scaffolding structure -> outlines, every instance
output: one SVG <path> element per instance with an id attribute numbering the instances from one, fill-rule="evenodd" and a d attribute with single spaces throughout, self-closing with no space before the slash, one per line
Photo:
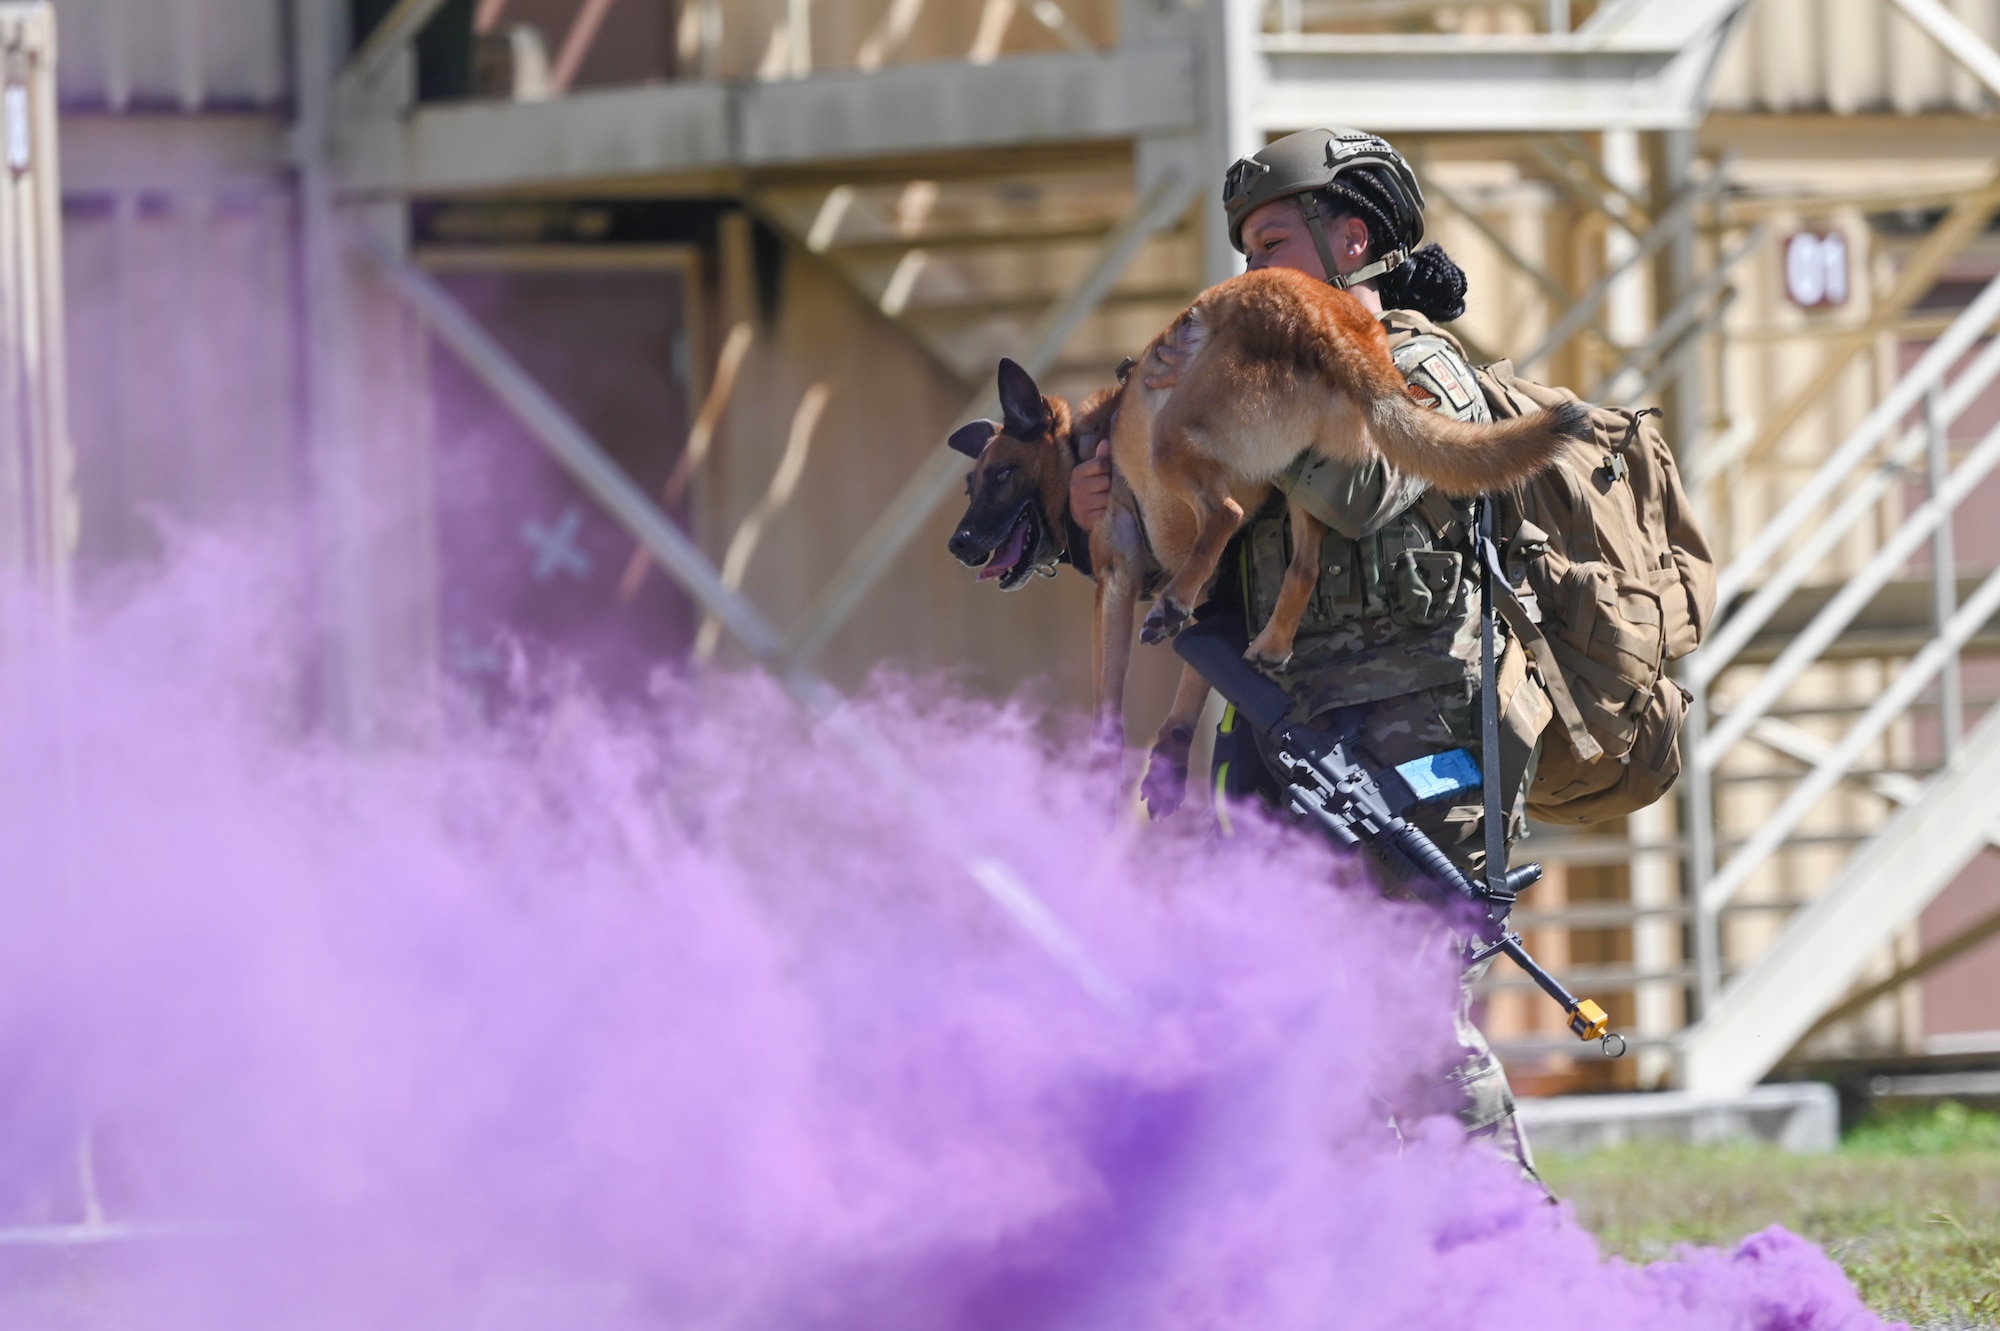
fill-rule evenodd
<path id="1" fill-rule="evenodd" d="M 437 570 L 425 357 L 460 360 L 696 603 L 701 652 L 762 663 L 788 679 L 846 678 L 903 645 L 880 588 L 938 606 L 930 634 L 946 657 L 1001 651 L 970 620 L 985 615 L 1047 660 L 1082 641 L 1083 597 L 1074 588 L 1030 592 L 1079 621 L 1069 638 L 994 596 L 963 609 L 913 568 L 964 471 L 942 436 L 991 406 L 992 364 L 1013 355 L 1056 393 L 1088 392 L 1203 286 L 1236 270 L 1212 187 L 1224 164 L 1276 135 L 1319 124 L 1358 124 L 1393 136 L 1420 172 L 1439 236 L 1474 277 L 1467 347 L 1598 399 L 1658 405 L 1725 564 L 1723 613 L 1683 678 L 1695 695 L 1681 800 L 1584 835 L 1539 829 L 1524 849 L 1553 870 L 1519 916 L 1539 954 L 1609 1005 L 1640 1054 L 1619 1072 L 1578 1059 L 1508 978 L 1494 977 L 1488 1020 L 1509 1060 L 1550 1086 L 1605 1085 L 1613 1075 L 1710 1092 L 1742 1088 L 1811 1049 L 1921 1045 L 1916 985 L 2000 932 L 2000 915 L 1920 938 L 1916 922 L 1996 834 L 1982 655 L 1993 652 L 1999 557 L 1951 519 L 1989 510 L 1995 354 L 2000 4 L 1992 0 L 1623 0 L 1440 4 L 1425 0 L 980 0 L 753 0 L 381 2 L 366 32 L 333 0 L 205 0 L 182 7 L 252 54 L 146 40 L 159 9 L 122 0 L 63 0 L 57 10 L 89 35 L 66 74 L 65 152 L 106 208 L 74 224 L 97 250 L 131 258 L 153 221 L 148 198 L 201 198 L 196 213 L 294 229 L 306 346 L 292 368 L 315 512 L 326 716 L 364 741 L 396 697 L 445 664 Z M 691 354 L 694 413 L 666 491 L 639 486 L 438 279 L 449 260 L 441 216 L 501 232 L 539 208 L 656 199 L 715 202 L 712 315 Z M 814 480 L 846 413 L 827 349 L 756 313 L 769 251 L 886 366 L 870 394 L 913 397 L 892 444 L 841 455 L 875 503 L 815 503 Z M 473 83 L 442 96 L 425 87 L 425 51 L 456 31 L 477 55 Z M 605 35 L 639 7 L 652 16 L 645 76 Z"/>
<path id="2" fill-rule="evenodd" d="M 77 520 L 73 457 L 67 419 L 60 218 L 61 185 L 56 142 L 55 22 L 47 4 L 0 4 L 0 267 L 0 585 L 8 601 L 27 588 L 57 616 L 63 615 L 69 596 Z"/>

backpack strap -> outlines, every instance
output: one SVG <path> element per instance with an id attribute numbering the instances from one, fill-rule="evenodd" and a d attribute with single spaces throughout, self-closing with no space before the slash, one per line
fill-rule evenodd
<path id="1" fill-rule="evenodd" d="M 1497 609 L 1529 653 L 1553 704 L 1571 747 L 1580 760 L 1591 761 L 1603 755 L 1602 747 L 1585 725 L 1579 708 L 1567 685 L 1553 646 L 1530 615 L 1512 585 L 1503 575 L 1489 580 L 1497 589 Z"/>
<path id="2" fill-rule="evenodd" d="M 1602 747 L 1586 726 L 1579 707 L 1567 685 L 1562 664 L 1553 645 L 1527 609 L 1506 570 L 1507 560 L 1492 533 L 1511 518 L 1514 529 L 1510 536 L 1508 553 L 1512 554 L 1516 541 L 1525 541 L 1530 547 L 1547 536 L 1524 521 L 1517 510 L 1509 508 L 1504 518 L 1498 513 L 1503 506 L 1490 496 L 1480 501 L 1483 528 L 1476 543 L 1481 569 L 1483 589 L 1489 589 L 1494 607 L 1527 651 L 1543 683 L 1573 751 L 1586 762 L 1603 755 Z"/>

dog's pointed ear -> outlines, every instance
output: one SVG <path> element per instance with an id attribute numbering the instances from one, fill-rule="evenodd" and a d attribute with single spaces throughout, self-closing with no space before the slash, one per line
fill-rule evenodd
<path id="1" fill-rule="evenodd" d="M 976 460 L 1000 428 L 992 421 L 978 420 L 959 428 L 948 438 L 948 447 Z"/>
<path id="2" fill-rule="evenodd" d="M 1004 358 L 999 362 L 998 375 L 999 396 L 1003 415 L 1003 427 L 1008 435 L 1018 439 L 1029 440 L 1046 431 L 1049 425 L 1049 412 L 1038 387 L 1025 369 L 1011 359 Z"/>

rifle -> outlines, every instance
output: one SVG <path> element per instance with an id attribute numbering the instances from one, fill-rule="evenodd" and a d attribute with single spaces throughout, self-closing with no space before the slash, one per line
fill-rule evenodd
<path id="1" fill-rule="evenodd" d="M 1609 1030 L 1609 1017 L 1595 1001 L 1575 996 L 1535 960 L 1506 922 L 1516 898 L 1543 875 L 1540 864 L 1530 863 L 1475 884 L 1423 831 L 1400 816 L 1419 799 L 1408 783 L 1394 768 L 1378 775 L 1351 753 L 1350 735 L 1290 724 L 1286 719 L 1291 700 L 1277 684 L 1241 658 L 1247 635 L 1240 615 L 1230 613 L 1195 622 L 1174 639 L 1174 650 L 1207 680 L 1264 739 L 1292 810 L 1344 847 L 1369 850 L 1435 905 L 1469 904 L 1474 908 L 1478 941 L 1467 949 L 1467 965 L 1504 952 L 1566 1011 L 1569 1029 L 1582 1041 L 1597 1040 L 1606 1056 L 1616 1058 L 1625 1053 L 1625 1038 Z"/>

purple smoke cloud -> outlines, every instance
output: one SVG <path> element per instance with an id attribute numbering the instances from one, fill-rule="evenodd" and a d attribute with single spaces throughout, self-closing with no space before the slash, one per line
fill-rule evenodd
<path id="1" fill-rule="evenodd" d="M 664 681 L 651 707 L 614 712 L 577 695 L 492 723 L 454 714 L 395 744 L 347 748 L 301 737 L 293 718 L 288 612 L 252 546 L 194 540 L 158 575 L 87 611 L 62 657 L 15 645 L 0 661 L 0 1067 L 0 1222 L 24 1231 L 79 1219 L 78 1144 L 86 1139 L 105 1218 L 140 1234 L 78 1255 L 0 1245 L 0 1315 L 8 1327 L 149 1327 L 810 1328 L 1620 1328 L 1843 1331 L 1880 1325 L 1822 1252 L 1782 1230 L 1641 1268 L 1602 1258 L 1588 1233 L 1420 1101 L 1429 1076 L 1451 1058 L 1452 960 L 1428 914 L 1381 900 L 1319 843 L 1266 829 L 1229 843 L 1113 821 L 1100 788 L 1025 712 L 887 683 L 851 705 L 986 845 L 1000 849 L 1134 1000 L 1122 1017 L 1094 1004 L 973 886 L 959 863 L 828 736 L 756 677 Z"/>

